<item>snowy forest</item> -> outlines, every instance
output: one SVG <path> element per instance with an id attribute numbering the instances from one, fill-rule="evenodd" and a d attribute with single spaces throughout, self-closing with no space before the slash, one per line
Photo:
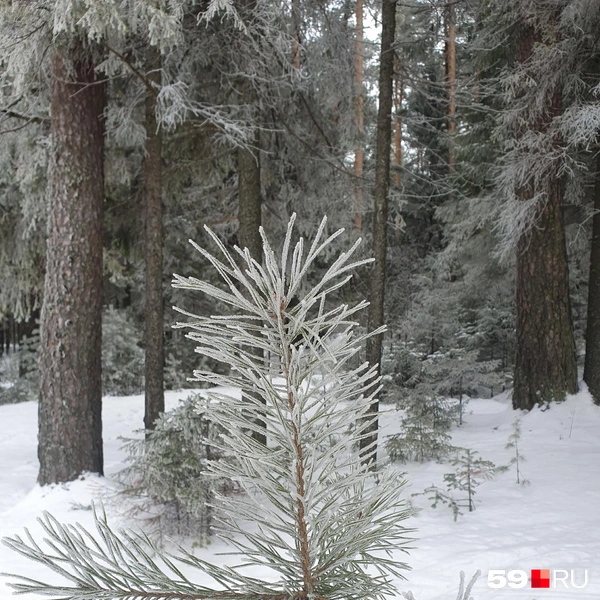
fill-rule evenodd
<path id="1" fill-rule="evenodd" d="M 440 569 L 421 562 L 418 537 L 435 531 L 443 509 L 450 509 L 449 527 L 501 497 L 485 522 L 500 518 L 504 502 L 529 507 L 519 526 L 542 510 L 551 484 L 538 479 L 555 441 L 579 443 L 556 476 L 580 469 L 574 494 L 597 503 L 597 476 L 585 489 L 584 465 L 596 455 L 600 406 L 600 2 L 596 0 L 0 0 L 0 426 L 16 434 L 0 446 L 0 482 L 7 490 L 0 567 L 15 590 L 68 598 L 171 598 L 213 600 L 377 600 L 398 594 L 414 556 L 418 577 L 404 598 L 421 600 L 454 599 L 461 569 L 458 600 L 501 598 L 485 569 L 585 568 L 600 545 L 563 554 L 520 563 L 499 552 L 482 562 L 453 563 L 440 590 L 430 581 Z M 33 530 L 51 540 L 50 551 L 19 537 L 26 493 L 32 518 L 51 510 Z M 208 544 L 234 548 L 251 571 L 215 561 Z M 98 528 L 91 538 L 74 527 L 63 502 L 86 507 L 85 527 Z M 26 578 L 31 560 L 50 567 L 64 579 Z M 487 525 L 474 521 L 473 535 L 455 543 L 464 552 Z M 586 541 L 591 523 L 576 522 L 569 533 Z M 186 548 L 179 567 L 173 557 L 172 537 Z M 111 519 L 144 532 L 117 534 Z M 572 501 L 546 508 L 549 521 Z M 505 481 L 515 474 L 518 488 L 508 494 Z M 191 568 L 203 571 L 201 584 L 189 577 Z M 11 596 L 0 577 L 0 598 Z M 21 466 L 13 457 L 36 455 Z"/>

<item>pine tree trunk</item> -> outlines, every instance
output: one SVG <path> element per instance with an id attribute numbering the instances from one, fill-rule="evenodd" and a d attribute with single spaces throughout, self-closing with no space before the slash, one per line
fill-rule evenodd
<path id="1" fill-rule="evenodd" d="M 355 123 L 358 140 L 355 151 L 354 164 L 354 184 L 353 188 L 354 198 L 354 217 L 353 224 L 355 229 L 359 231 L 362 229 L 363 181 L 362 183 L 364 160 L 364 149 L 363 145 L 364 125 L 364 92 L 363 88 L 364 72 L 364 41 L 363 8 L 363 0 L 356 0 L 356 26 L 355 53 L 355 63 L 354 83 L 356 96 L 355 103 Z"/>
<path id="2" fill-rule="evenodd" d="M 584 379 L 596 403 L 600 405 L 600 154 L 597 159 L 596 166 L 594 193 L 594 211 L 592 232 L 589 281 L 586 339 L 586 347 L 584 373 Z"/>
<path id="3" fill-rule="evenodd" d="M 145 179 L 145 406 L 144 426 L 148 430 L 155 429 L 155 422 L 165 409 L 164 398 L 164 314 L 163 291 L 163 247 L 164 243 L 162 189 L 162 135 L 156 120 L 156 96 L 148 90 L 145 103 L 145 115 L 146 135 L 144 173 Z M 161 84 L 161 60 L 159 51 L 153 47 L 147 49 L 146 62 L 147 77 L 156 87 L 157 93 Z"/>
<path id="4" fill-rule="evenodd" d="M 256 129 L 253 142 L 255 149 L 249 148 L 239 148 L 237 153 L 238 161 L 238 213 L 239 227 L 238 240 L 241 248 L 248 248 L 253 258 L 260 262 L 262 257 L 262 241 L 258 230 L 261 225 L 261 188 L 259 148 L 260 144 L 260 131 Z"/>
<path id="5" fill-rule="evenodd" d="M 562 206 L 562 186 L 558 172 L 559 166 L 556 162 L 543 181 L 537 181 L 517 190 L 518 197 L 525 202 L 541 192 L 546 200 L 538 202 L 534 224 L 518 240 L 516 262 L 516 352 L 513 397 L 513 408 L 530 410 L 537 404 L 564 400 L 566 393 L 575 393 L 577 389 L 577 372 L 569 293 L 569 278 Z M 545 134 L 553 119 L 560 114 L 562 89 L 555 89 L 552 98 L 548 98 L 548 108 L 542 112 L 534 112 L 521 135 L 528 130 Z M 521 23 L 518 44 L 518 59 L 522 64 L 531 57 L 534 44 L 541 42 L 541 35 L 532 27 Z"/>
<path id="6" fill-rule="evenodd" d="M 44 299 L 41 321 L 39 431 L 38 453 L 40 464 L 39 481 L 41 485 L 72 480 L 85 471 L 103 473 L 101 405 L 102 226 L 104 193 L 103 158 L 103 113 L 105 102 L 104 86 L 96 81 L 92 53 L 80 42 L 73 42 L 68 46 L 56 46 L 52 60 L 51 114 L 52 150 L 48 181 L 48 231 Z"/>
<path id="7" fill-rule="evenodd" d="M 261 142 L 259 123 L 259 102 L 256 91 L 251 82 L 247 80 L 240 83 L 241 95 L 241 101 L 252 110 L 254 133 L 251 147 L 240 147 L 237 152 L 238 172 L 238 244 L 242 249 L 247 248 L 254 259 L 261 264 L 263 255 L 262 240 L 259 230 L 262 224 L 262 203 L 260 154 Z M 265 417 L 259 411 L 254 420 L 255 429 L 251 435 L 256 441 L 263 445 L 267 445 L 266 424 Z M 299 2 L 292 5 L 295 16 L 294 25 L 295 39 L 298 43 L 294 47 L 294 64 L 295 68 L 300 68 L 299 23 Z M 242 17 L 248 22 L 256 21 L 256 0 L 245 0 L 241 3 L 242 11 Z M 247 349 L 259 361 L 264 361 L 264 352 L 259 348 Z M 256 401 L 266 403 L 259 393 L 252 398 Z"/>
<path id="8" fill-rule="evenodd" d="M 256 129 L 254 139 L 255 150 L 248 148 L 239 148 L 238 153 L 238 213 L 239 225 L 238 240 L 241 248 L 248 248 L 252 257 L 260 262 L 262 258 L 262 241 L 258 230 L 261 225 L 261 188 L 259 151 L 260 145 L 260 131 Z M 254 422 L 261 431 L 252 431 L 252 437 L 261 444 L 266 445 L 267 441 L 266 432 L 266 421 L 259 415 Z M 259 360 L 263 360 L 263 350 L 254 348 L 253 353 Z M 259 395 L 255 397 L 265 402 Z"/>
<path id="9" fill-rule="evenodd" d="M 368 313 L 368 330 L 372 331 L 384 324 L 384 294 L 386 273 L 388 201 L 390 178 L 392 123 L 394 60 L 393 46 L 395 37 L 396 15 L 396 0 L 383 0 L 382 11 L 382 30 L 380 56 L 379 91 L 379 103 L 377 121 L 375 168 L 375 185 L 373 197 L 374 208 L 373 223 L 373 252 L 375 260 L 371 274 Z M 365 463 L 375 468 L 377 451 L 376 447 L 378 432 L 378 418 L 379 402 L 377 398 L 371 405 L 370 417 L 376 417 L 365 431 L 366 435 L 361 441 L 362 458 Z M 381 373 L 381 361 L 383 334 L 367 339 L 366 358 L 370 365 L 378 364 L 378 372 Z"/>
<path id="10" fill-rule="evenodd" d="M 394 155 L 394 184 L 398 189 L 401 184 L 401 170 L 403 162 L 402 145 L 402 107 L 404 91 L 402 77 L 400 71 L 401 68 L 399 60 L 396 55 L 394 65 Z"/>

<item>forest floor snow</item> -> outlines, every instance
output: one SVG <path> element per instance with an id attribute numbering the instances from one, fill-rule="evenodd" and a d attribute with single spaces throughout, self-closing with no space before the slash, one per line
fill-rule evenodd
<path id="1" fill-rule="evenodd" d="M 455 600 L 460 570 L 469 578 L 479 569 L 482 573 L 471 594 L 477 600 L 600 600 L 600 407 L 594 406 L 586 390 L 547 410 L 537 409 L 522 415 L 520 450 L 525 459 L 520 468 L 529 485 L 517 485 L 514 466 L 477 488 L 475 512 L 465 512 L 455 521 L 447 506 L 432 508 L 426 496 L 410 496 L 433 484 L 443 488 L 443 475 L 454 470 L 449 463 L 402 464 L 408 483 L 405 493 L 414 506 L 423 508 L 405 524 L 416 529 L 413 550 L 397 557 L 411 566 L 405 581 L 397 581 L 398 595 L 411 589 L 417 600 Z M 35 534 L 40 530 L 36 520 L 45 509 L 64 522 L 78 522 L 90 529 L 94 527 L 90 505 L 95 501 L 114 497 L 115 484 L 111 478 L 123 468 L 125 456 L 119 437 L 129 437 L 142 426 L 143 396 L 105 398 L 103 411 L 106 477 L 88 476 L 69 484 L 37 487 L 37 406 L 34 402 L 0 407 L 0 537 L 21 534 L 26 526 Z M 453 444 L 478 451 L 481 457 L 500 465 L 508 464 L 515 451 L 505 448 L 516 418 L 507 394 L 491 399 L 478 399 L 469 401 L 463 426 L 452 429 Z M 587 569 L 587 585 L 580 590 L 557 581 L 556 588 L 491 589 L 487 584 L 488 570 L 522 570 L 528 572 L 532 569 L 573 570 L 574 584 L 581 586 Z M 24 574 L 36 579 L 57 581 L 53 573 L 0 545 L 0 572 Z M 382 405 L 381 432 L 383 437 L 394 433 L 400 416 L 392 407 Z M 225 547 L 217 541 L 195 552 L 204 559 L 224 563 L 229 558 L 215 555 Z M 138 522 L 126 523 L 117 503 L 107 502 L 108 521 L 137 528 Z M 167 393 L 167 408 L 189 395 L 188 391 Z M 9 578 L 0 576 L 0 600 L 7 600 L 13 596 L 6 584 Z M 192 578 L 201 583 L 203 574 L 197 572 Z"/>

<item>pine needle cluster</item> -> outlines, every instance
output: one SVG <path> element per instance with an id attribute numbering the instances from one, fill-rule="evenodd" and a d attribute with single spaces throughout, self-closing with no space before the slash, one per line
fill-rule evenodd
<path id="1" fill-rule="evenodd" d="M 80 527 L 62 525 L 47 514 L 42 521 L 48 546 L 42 548 L 31 536 L 3 540 L 12 549 L 59 572 L 71 585 L 55 586 L 16 575 L 12 587 L 19 592 L 36 592 L 69 600 L 159 598 L 250 600 L 377 600 L 395 593 L 392 576 L 400 577 L 407 566 L 398 560 L 398 553 L 407 550 L 409 532 L 403 524 L 411 512 L 401 496 L 403 482 L 397 472 L 381 470 L 375 474 L 363 466 L 357 447 L 372 421 L 369 409 L 377 390 L 375 366 L 354 363 L 369 334 L 358 333 L 354 317 L 367 303 L 350 306 L 329 302 L 333 294 L 352 277 L 353 270 L 367 261 L 350 261 L 359 241 L 336 258 L 317 284 L 304 292 L 306 276 L 317 258 L 343 231 L 325 237 L 325 218 L 308 250 L 301 237 L 292 249 L 293 216 L 278 260 L 262 230 L 264 261 L 261 265 L 244 249 L 235 258 L 212 232 L 208 231 L 221 253 L 220 259 L 196 246 L 215 268 L 226 285 L 221 288 L 192 277 L 175 276 L 174 286 L 210 295 L 231 309 L 230 315 L 205 317 L 184 313 L 197 352 L 229 366 L 229 375 L 196 370 L 196 381 L 242 390 L 240 394 L 210 391 L 211 420 L 224 430 L 221 451 L 238 459 L 209 462 L 211 476 L 225 477 L 239 484 L 245 493 L 223 498 L 215 492 L 219 535 L 230 544 L 242 562 L 236 568 L 212 565 L 184 551 L 176 558 L 155 548 L 149 540 L 132 534 L 113 532 L 103 516 L 96 516 L 97 532 L 95 536 Z M 197 568 L 215 584 L 206 587 L 192 583 L 182 571 L 181 564 Z M 255 566 L 274 574 L 266 581 L 250 576 Z M 275 379 L 265 357 L 273 358 L 280 371 Z M 268 441 L 266 446 L 255 433 L 265 433 Z"/>

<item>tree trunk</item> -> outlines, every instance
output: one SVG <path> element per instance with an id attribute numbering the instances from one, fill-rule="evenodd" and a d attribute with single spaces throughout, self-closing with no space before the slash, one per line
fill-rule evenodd
<path id="1" fill-rule="evenodd" d="M 394 185 L 399 188 L 401 184 L 401 168 L 403 163 L 402 146 L 402 120 L 403 86 L 404 85 L 400 71 L 401 68 L 399 59 L 395 56 L 394 71 L 394 165 L 395 169 L 394 174 Z"/>
<path id="2" fill-rule="evenodd" d="M 595 402 L 600 405 L 600 154 L 596 160 L 595 184 L 594 189 L 594 211 L 592 232 L 589 281 L 586 339 L 586 347 L 584 373 L 584 380 L 587 384 Z"/>
<path id="3" fill-rule="evenodd" d="M 526 201 L 541 193 L 546 197 L 537 204 L 534 224 L 520 238 L 517 246 L 516 269 L 516 352 L 513 397 L 513 408 L 530 410 L 537 404 L 564 400 L 566 393 L 575 393 L 577 389 L 577 372 L 570 304 L 568 267 L 562 207 L 562 186 L 558 172 L 559 165 L 556 161 L 542 181 L 531 182 L 517 191 L 518 198 Z M 534 111 L 520 136 L 528 131 L 549 135 L 548 129 L 554 118 L 560 114 L 562 89 L 555 89 L 552 98 L 548 98 L 548 108 L 542 112 Z M 521 23 L 518 44 L 518 59 L 521 64 L 529 60 L 535 43 L 541 43 L 541 35 L 532 27 Z"/>
<path id="4" fill-rule="evenodd" d="M 253 258 L 260 262 L 262 258 L 262 241 L 258 230 L 261 225 L 261 187 L 259 150 L 260 146 L 260 132 L 256 128 L 253 142 L 254 148 L 239 148 L 237 153 L 238 161 L 238 213 L 239 227 L 238 240 L 241 248 L 248 248 Z"/>
<path id="5" fill-rule="evenodd" d="M 396 15 L 396 0 L 383 0 L 382 11 L 382 30 L 380 56 L 379 91 L 379 103 L 377 121 L 375 168 L 375 185 L 373 197 L 374 208 L 373 225 L 373 250 L 375 261 L 371 272 L 368 314 L 368 330 L 372 331 L 384 324 L 384 293 L 386 274 L 388 198 L 390 182 L 390 169 L 392 126 L 391 120 L 393 100 L 394 54 L 393 47 L 395 35 Z M 376 463 L 377 447 L 379 402 L 377 397 L 372 404 L 369 417 L 374 420 L 365 430 L 366 435 L 361 441 L 361 453 L 364 462 L 374 468 Z M 378 364 L 378 373 L 381 373 L 381 360 L 383 333 L 367 339 L 366 358 L 370 365 Z"/>
<path id="6" fill-rule="evenodd" d="M 358 140 L 355 151 L 354 164 L 354 184 L 353 188 L 354 196 L 354 219 L 353 223 L 355 230 L 361 231 L 362 226 L 363 185 L 364 149 L 363 145 L 364 125 L 364 92 L 363 88 L 364 72 L 364 36 L 363 13 L 363 0 L 356 0 L 356 28 L 355 51 L 355 65 L 354 81 L 356 98 L 355 103 L 355 123 Z"/>
<path id="7" fill-rule="evenodd" d="M 48 230 L 44 300 L 41 319 L 39 432 L 38 454 L 40 462 L 38 482 L 42 485 L 73 480 L 85 471 L 103 473 L 101 404 L 102 223 L 104 195 L 103 158 L 103 113 L 105 102 L 104 84 L 97 83 L 91 51 L 79 40 L 67 46 L 56 46 L 52 61 L 51 114 L 52 150 L 48 181 Z"/>
<path id="8" fill-rule="evenodd" d="M 248 248 L 252 257 L 261 263 L 262 258 L 262 241 L 258 230 L 261 225 L 261 197 L 260 158 L 259 152 L 260 144 L 260 131 L 256 128 L 254 138 L 255 149 L 247 148 L 239 148 L 238 153 L 238 211 L 239 227 L 238 240 L 241 248 Z M 265 446 L 267 442 L 266 431 L 266 421 L 259 414 L 255 421 L 260 431 L 252 431 L 252 437 Z M 254 354 L 258 360 L 263 360 L 263 352 L 259 349 L 254 349 Z M 256 398 L 265 401 L 258 394 Z"/>
<path id="9" fill-rule="evenodd" d="M 446 65 L 446 78 L 448 98 L 447 123 L 448 141 L 448 170 L 449 174 L 454 174 L 456 165 L 455 141 L 454 137 L 456 132 L 456 33 L 455 10 L 455 0 L 450 0 L 447 6 L 447 16 Z"/>
<path id="10" fill-rule="evenodd" d="M 164 396 L 164 316 L 163 293 L 163 247 L 164 243 L 162 189 L 162 137 L 160 128 L 156 121 L 156 95 L 147 90 L 145 104 L 145 114 L 146 136 L 144 172 L 145 178 L 145 410 L 144 423 L 146 430 L 153 430 L 160 414 L 165 411 Z M 147 78 L 155 87 L 157 94 L 161 84 L 161 59 L 159 50 L 150 46 L 146 52 L 146 62 Z"/>

